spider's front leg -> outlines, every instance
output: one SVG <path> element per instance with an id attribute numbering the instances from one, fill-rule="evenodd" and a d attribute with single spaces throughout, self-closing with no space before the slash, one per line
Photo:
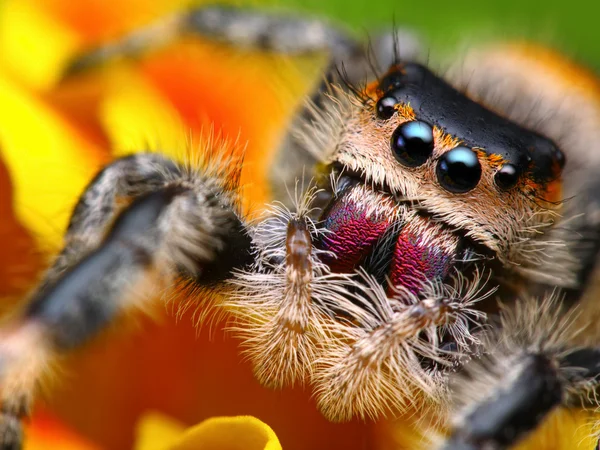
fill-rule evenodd
<path id="1" fill-rule="evenodd" d="M 378 33 L 372 41 L 367 44 L 358 40 L 347 31 L 323 20 L 276 13 L 262 10 L 221 5 L 201 5 L 163 18 L 151 25 L 129 34 L 114 42 L 102 45 L 77 56 L 66 69 L 65 76 L 69 77 L 95 68 L 113 60 L 122 58 L 131 59 L 187 36 L 198 37 L 232 46 L 237 49 L 246 49 L 290 56 L 325 53 L 330 56 L 326 78 L 335 78 L 338 70 L 343 70 L 349 81 L 354 84 L 362 83 L 376 75 L 375 71 L 383 71 L 399 58 L 414 57 L 420 50 L 419 42 L 413 34 L 405 30 L 396 30 L 386 33 Z"/>
<path id="2" fill-rule="evenodd" d="M 600 350 L 593 339 L 578 346 L 574 341 L 581 332 L 571 314 L 550 298 L 540 303 L 532 301 L 519 303 L 513 312 L 503 311 L 500 329 L 490 334 L 485 341 L 482 358 L 471 362 L 454 379 L 451 385 L 455 403 L 450 434 L 440 450 L 500 450 L 517 448 L 535 448 L 539 445 L 553 444 L 550 448 L 577 448 L 592 450 L 596 448 L 594 413 L 598 408 L 597 391 L 600 363 Z"/>
<path id="3" fill-rule="evenodd" d="M 230 271 L 251 262 L 250 239 L 236 209 L 234 189 L 215 171 L 194 171 L 154 154 L 139 154 L 118 160 L 106 168 L 92 181 L 76 206 L 66 235 L 64 248 L 21 314 L 5 326 L 0 335 L 0 397 L 2 412 L 0 424 L 0 449 L 20 449 L 22 441 L 20 420 L 29 414 L 38 385 L 58 356 L 85 343 L 127 311 L 146 307 L 151 299 L 170 287 L 175 278 L 181 277 L 198 286 L 214 286 L 230 276 Z"/>

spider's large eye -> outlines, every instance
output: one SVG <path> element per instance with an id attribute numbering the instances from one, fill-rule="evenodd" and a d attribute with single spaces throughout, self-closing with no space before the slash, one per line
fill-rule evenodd
<path id="1" fill-rule="evenodd" d="M 476 187 L 480 179 L 482 171 L 480 163 L 476 154 L 472 149 L 463 146 L 459 146 L 447 152 L 439 159 L 436 171 L 438 180 L 441 186 L 448 191 L 454 193 L 464 193 L 469 191 Z"/>
<path id="2" fill-rule="evenodd" d="M 403 165 L 407 167 L 417 167 L 425 163 L 431 155 L 433 151 L 434 145 L 433 129 L 428 123 L 421 121 L 406 122 L 396 128 L 392 135 L 391 142 L 391 149 L 396 159 Z"/>

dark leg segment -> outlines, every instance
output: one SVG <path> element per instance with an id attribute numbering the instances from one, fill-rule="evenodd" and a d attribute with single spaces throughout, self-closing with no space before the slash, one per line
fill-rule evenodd
<path id="1" fill-rule="evenodd" d="M 525 436 L 536 429 L 547 417 L 553 411 L 560 406 L 573 406 L 577 408 L 590 406 L 592 410 L 598 407 L 596 403 L 592 404 L 594 396 L 589 394 L 596 384 L 600 371 L 600 350 L 596 348 L 582 348 L 561 354 L 531 353 L 505 361 L 503 376 L 495 380 L 496 384 L 484 398 L 477 403 L 468 405 L 459 415 L 452 432 L 441 450 L 500 450 L 512 448 Z"/>
<path id="2" fill-rule="evenodd" d="M 195 35 L 238 48 L 292 55 L 300 55 L 323 52 L 331 52 L 333 58 L 342 60 L 352 56 L 360 48 L 356 41 L 344 33 L 319 20 L 306 19 L 220 5 L 195 8 L 163 19 L 156 24 L 135 32 L 111 44 L 103 45 L 75 59 L 67 69 L 66 75 L 72 75 L 98 66 L 117 58 L 134 58 L 158 46 L 167 44 L 179 37 Z"/>
<path id="3" fill-rule="evenodd" d="M 33 320 L 44 325 L 48 332 L 55 347 L 61 350 L 80 345 L 108 324 L 125 304 L 125 299 L 134 293 L 126 291 L 134 289 L 154 263 L 161 247 L 165 245 L 168 235 L 159 223 L 161 216 L 167 212 L 177 194 L 174 188 L 151 193 L 137 199 L 118 217 L 109 233 L 100 246 L 69 270 L 50 288 L 39 293 L 30 304 L 26 312 L 26 320 Z"/>
<path id="4" fill-rule="evenodd" d="M 506 449 L 519 440 L 523 435 L 532 430 L 545 418 L 547 414 L 560 404 L 563 396 L 563 387 L 558 378 L 557 370 L 550 360 L 540 355 L 532 355 L 517 363 L 518 374 L 511 373 L 509 382 L 499 388 L 497 393 L 471 410 L 461 421 L 460 425 L 456 428 L 443 448 L 445 450 Z"/>
<path id="5" fill-rule="evenodd" d="M 183 36 L 197 36 L 238 48 L 277 53 L 291 56 L 325 52 L 331 56 L 331 69 L 344 67 L 353 82 L 361 82 L 368 74 L 372 76 L 371 69 L 385 70 L 398 56 L 413 58 L 420 47 L 412 34 L 402 31 L 379 35 L 367 46 L 349 33 L 322 20 L 291 16 L 265 11 L 221 5 L 195 7 L 162 19 L 156 23 L 126 36 L 120 40 L 94 49 L 76 58 L 67 68 L 65 75 L 70 76 L 93 68 L 118 58 L 134 58 L 152 49 L 169 43 Z"/>
<path id="6" fill-rule="evenodd" d="M 171 161 L 157 154 L 137 154 L 120 159 L 103 169 L 90 183 L 74 208 L 67 231 L 64 238 L 64 247 L 51 268 L 46 275 L 45 279 L 39 290 L 43 290 L 46 285 L 50 284 L 68 268 L 100 243 L 107 231 L 108 226 L 113 222 L 119 202 L 126 202 L 133 198 L 163 187 L 169 182 L 185 176 L 180 168 Z"/>
<path id="7" fill-rule="evenodd" d="M 222 187 L 219 181 L 185 169 L 157 155 L 141 154 L 119 160 L 102 171 L 90 185 L 75 208 L 67 234 L 66 246 L 21 317 L 0 332 L 0 398 L 2 410 L 0 417 L 0 450 L 19 449 L 21 444 L 20 418 L 27 416 L 39 381 L 57 355 L 84 344 L 126 311 L 140 309 L 171 287 L 175 278 L 182 277 L 199 286 L 214 285 L 228 277 L 234 268 L 242 267 L 251 261 L 250 238 L 235 211 L 233 194 Z M 119 211 L 116 203 L 128 201 L 129 205 Z"/>

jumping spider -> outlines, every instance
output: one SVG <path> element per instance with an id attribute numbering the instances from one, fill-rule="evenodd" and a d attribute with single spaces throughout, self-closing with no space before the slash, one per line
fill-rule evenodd
<path id="1" fill-rule="evenodd" d="M 323 414 L 333 421 L 395 417 L 408 413 L 421 415 L 424 436 L 434 438 L 442 428 L 450 431 L 435 444 L 444 449 L 508 449 L 537 428 L 556 408 L 596 408 L 594 393 L 600 355 L 595 339 L 595 316 L 588 293 L 598 246 L 595 169 L 598 105 L 562 80 L 559 59 L 536 60 L 525 47 L 495 48 L 472 53 L 441 77 L 419 62 L 412 37 L 394 30 L 365 45 L 321 22 L 224 7 L 198 7 L 80 57 L 66 70 L 70 78 L 118 56 L 133 56 L 164 38 L 194 34 L 230 44 L 289 54 L 325 51 L 331 58 L 324 81 L 296 117 L 273 169 L 284 179 L 275 187 L 281 198 L 258 221 L 246 218 L 239 207 L 238 180 L 242 161 L 226 155 L 202 164 L 182 164 L 155 153 L 141 153 L 113 161 L 90 182 L 73 212 L 63 248 L 21 316 L 5 326 L 0 343 L 2 367 L 2 449 L 21 448 L 20 420 L 29 413 L 39 379 L 55 356 L 85 344 L 125 310 L 143 308 L 157 290 L 187 288 L 202 309 L 225 313 L 233 321 L 232 332 L 241 339 L 260 383 L 278 388 L 299 383 L 310 385 Z M 286 201 L 284 185 L 295 190 L 293 201 Z"/>

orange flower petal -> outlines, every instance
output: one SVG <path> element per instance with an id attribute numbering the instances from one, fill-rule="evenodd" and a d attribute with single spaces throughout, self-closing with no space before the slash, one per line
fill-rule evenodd
<path id="1" fill-rule="evenodd" d="M 100 450 L 100 447 L 88 441 L 75 433 L 49 413 L 42 411 L 37 411 L 30 425 L 26 427 L 26 438 L 23 450 Z"/>
<path id="2" fill-rule="evenodd" d="M 145 24 L 172 11 L 180 9 L 190 4 L 192 0 L 123 0 L 118 3 L 118 7 L 112 2 L 101 0 L 74 1 L 70 0 L 33 0 L 37 7 L 43 9 L 52 17 L 78 34 L 84 43 L 88 45 L 113 38 L 127 31 Z"/>
<path id="3" fill-rule="evenodd" d="M 10 175 L 4 163 L 0 157 L 0 248 L 2 248 L 2 264 L 0 264 L 0 300 L 2 298 L 1 311 L 7 311 L 15 303 L 11 299 L 17 300 L 19 296 L 24 294 L 31 284 L 31 280 L 35 278 L 41 266 L 41 258 L 34 250 L 35 244 L 30 234 L 22 225 L 15 216 L 12 203 L 13 191 Z"/>

